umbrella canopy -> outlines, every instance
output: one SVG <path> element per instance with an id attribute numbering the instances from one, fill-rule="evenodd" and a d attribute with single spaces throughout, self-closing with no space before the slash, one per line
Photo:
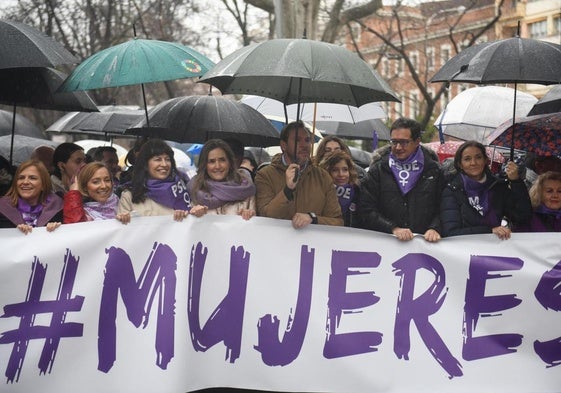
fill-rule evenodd
<path id="1" fill-rule="evenodd" d="M 149 136 L 155 136 L 162 139 L 184 143 L 203 143 L 212 138 L 219 138 L 236 137 L 247 146 L 264 146 L 279 145 L 279 134 L 267 118 L 251 107 L 239 102 L 221 97 L 209 96 L 190 96 L 173 98 L 157 105 L 149 111 L 149 121 L 152 128 L 148 127 L 144 119 L 127 132 L 127 134 Z"/>
<path id="2" fill-rule="evenodd" d="M 445 63 L 443 67 L 431 78 L 429 82 L 465 82 L 479 84 L 504 83 L 515 83 L 552 84 L 561 83 L 561 45 L 539 40 L 514 37 L 501 40 L 479 44 L 465 49 Z"/>
<path id="3" fill-rule="evenodd" d="M 561 112 L 561 85 L 559 85 L 554 87 L 541 98 L 532 108 L 528 114 L 528 116 L 558 112 Z"/>
<path id="4" fill-rule="evenodd" d="M 356 54 L 343 47 L 328 43 L 304 39 L 274 39 L 244 47 L 234 52 L 218 63 L 198 81 L 216 86 L 223 94 L 244 94 L 257 95 L 272 98 L 287 104 L 307 102 L 324 102 L 358 106 L 377 101 L 400 101 L 389 86 L 372 68 Z"/>
<path id="5" fill-rule="evenodd" d="M 42 139 L 46 139 L 42 131 L 35 124 L 25 117 L 18 114 L 16 114 L 15 121 L 15 131 L 16 135 L 20 135 L 24 136 L 37 138 Z M 0 136 L 11 135 L 12 131 L 13 113 L 5 110 L 0 110 Z M 4 157 L 8 158 L 9 154 Z M 7 145 L 9 148 L 9 141 Z"/>
<path id="6" fill-rule="evenodd" d="M 155 40 L 139 39 L 135 38 L 129 41 L 103 50 L 91 56 L 78 65 L 61 87 L 62 91 L 86 90 L 167 81 L 178 79 L 189 78 L 202 75 L 215 64 L 203 55 L 190 48 L 178 43 Z"/>
<path id="7" fill-rule="evenodd" d="M 85 134 L 111 136 L 120 135 L 124 134 L 126 130 L 143 119 L 144 111 L 139 109 L 131 110 L 116 109 L 115 111 L 103 111 L 90 113 L 86 112 L 75 112 L 64 116 L 47 128 L 46 132 L 52 132 L 76 134 Z"/>
<path id="8" fill-rule="evenodd" d="M 315 121 L 357 123 L 364 120 L 377 119 L 386 119 L 387 115 L 379 103 L 375 102 L 369 103 L 359 107 L 341 104 L 325 103 L 303 103 L 300 107 L 300 113 L 298 114 L 296 104 L 287 105 L 286 108 L 289 119 L 298 119 L 311 122 Z M 265 115 L 280 116 L 285 117 L 285 105 L 280 101 L 265 97 L 249 95 L 242 97 L 241 102 L 251 106 Z"/>
<path id="9" fill-rule="evenodd" d="M 0 103 L 7 105 L 14 105 L 39 109 L 44 109 L 66 111 L 98 111 L 97 106 L 88 94 L 84 92 L 75 92 L 63 93 L 57 91 L 67 76 L 66 74 L 57 70 L 50 68 L 39 68 L 27 67 L 23 68 L 0 69 L 0 85 L 2 88 L 0 91 Z"/>
<path id="10" fill-rule="evenodd" d="M 436 142 L 423 143 L 424 146 L 433 150 L 438 156 L 440 162 L 442 162 L 448 158 L 453 158 L 455 154 L 458 149 L 465 141 L 446 141 L 444 144 L 438 141 Z M 486 146 L 487 155 L 491 160 L 492 162 L 501 163 L 505 162 L 504 156 L 498 151 L 492 147 Z"/>
<path id="11" fill-rule="evenodd" d="M 497 86 L 486 86 L 472 88 L 465 90 L 452 99 L 433 124 L 444 134 L 463 140 L 474 140 L 484 143 L 491 132 L 503 122 L 512 118 L 512 114 L 514 102 L 514 89 Z M 516 111 L 520 116 L 525 116 L 538 99 L 529 93 L 517 92 Z"/>
<path id="12" fill-rule="evenodd" d="M 561 112 L 556 113 L 524 117 L 517 119 L 514 125 L 516 129 L 516 138 L 512 142 L 512 121 L 508 121 L 499 126 L 488 138 L 489 144 L 500 146 L 509 146 L 513 145 L 515 149 L 530 151 L 542 156 L 557 155 L 561 155 Z"/>
<path id="13" fill-rule="evenodd" d="M 19 165 L 30 158 L 31 154 L 36 147 L 44 145 L 55 147 L 59 144 L 49 140 L 20 135 L 14 135 L 14 141 L 12 157 L 12 165 L 18 166 Z M 10 135 L 0 136 L 0 156 L 8 157 L 10 153 L 10 147 L 12 136 Z"/>
<path id="14" fill-rule="evenodd" d="M 377 140 L 390 140 L 390 130 L 382 120 L 378 119 L 371 119 L 358 122 L 354 124 L 345 122 L 322 121 L 318 121 L 316 125 L 323 135 L 335 135 L 342 138 L 351 139 L 373 140 L 375 131 Z"/>
<path id="15" fill-rule="evenodd" d="M 28 25 L 18 22 L 2 19 L 0 22 L 0 54 L 0 69 L 6 68 L 27 67 L 55 67 L 59 65 L 77 63 L 78 59 L 74 56 L 62 45 L 40 31 Z"/>

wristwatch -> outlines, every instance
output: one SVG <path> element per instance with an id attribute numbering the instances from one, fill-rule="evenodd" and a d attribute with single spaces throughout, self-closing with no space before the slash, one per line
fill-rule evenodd
<path id="1" fill-rule="evenodd" d="M 318 223 L 318 219 L 316 214 L 313 212 L 308 212 L 309 215 L 312 219 L 312 224 L 316 224 Z"/>

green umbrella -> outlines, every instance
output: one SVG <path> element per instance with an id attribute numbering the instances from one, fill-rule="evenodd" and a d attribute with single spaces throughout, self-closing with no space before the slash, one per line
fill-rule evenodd
<path id="1" fill-rule="evenodd" d="M 145 94 L 143 84 L 147 83 L 167 81 L 201 76 L 214 66 L 213 62 L 203 55 L 192 49 L 178 43 L 135 38 L 129 41 L 103 50 L 91 56 L 78 65 L 60 88 L 61 91 L 89 90 L 94 89 L 141 84 L 145 109 L 147 115 Z"/>

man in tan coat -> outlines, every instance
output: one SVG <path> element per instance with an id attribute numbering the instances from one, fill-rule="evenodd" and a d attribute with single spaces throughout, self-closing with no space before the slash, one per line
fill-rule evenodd
<path id="1" fill-rule="evenodd" d="M 312 164 L 310 157 L 312 142 L 312 135 L 301 121 L 287 124 L 280 133 L 280 145 L 282 152 L 273 157 L 271 164 L 258 171 L 255 180 L 257 213 L 261 216 L 292 220 L 293 228 L 301 228 L 310 224 L 343 225 L 342 214 L 332 179 L 328 172 Z"/>

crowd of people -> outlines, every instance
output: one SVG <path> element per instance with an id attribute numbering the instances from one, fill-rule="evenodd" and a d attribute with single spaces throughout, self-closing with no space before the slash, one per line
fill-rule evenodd
<path id="1" fill-rule="evenodd" d="M 527 169 L 532 176 L 523 176 L 518 165 L 513 161 L 507 162 L 502 175 L 491 172 L 485 145 L 475 141 L 467 141 L 460 146 L 454 157 L 452 171 L 444 171 L 433 152 L 421 145 L 421 126 L 414 119 L 400 118 L 391 125 L 389 144 L 377 150 L 367 171 L 356 165 L 345 142 L 332 135 L 321 140 L 316 155 L 312 157 L 312 134 L 301 121 L 286 124 L 280 135 L 281 152 L 273 157 L 268 165 L 259 165 L 245 155 L 240 141 L 211 139 L 203 145 L 197 166 L 197 173 L 191 178 L 177 168 L 172 148 L 161 139 L 139 139 L 127 156 L 127 170 L 121 172 L 115 148 L 102 146 L 86 153 L 77 143 L 61 143 L 56 149 L 40 147 L 12 173 L 4 168 L 0 169 L 0 181 L 3 185 L 0 201 L 0 228 L 18 228 L 25 235 L 38 226 L 54 232 L 61 224 L 114 219 L 126 224 L 138 216 L 167 215 L 180 222 L 190 216 L 201 217 L 207 214 L 238 215 L 245 220 L 258 216 L 289 220 L 296 229 L 316 224 L 354 227 L 393 234 L 399 241 L 408 241 L 419 235 L 429 242 L 437 242 L 443 237 L 471 234 L 493 233 L 501 240 L 509 239 L 512 232 L 532 232 L 561 231 L 561 168 L 556 157 L 546 160 L 536 159 Z"/>

